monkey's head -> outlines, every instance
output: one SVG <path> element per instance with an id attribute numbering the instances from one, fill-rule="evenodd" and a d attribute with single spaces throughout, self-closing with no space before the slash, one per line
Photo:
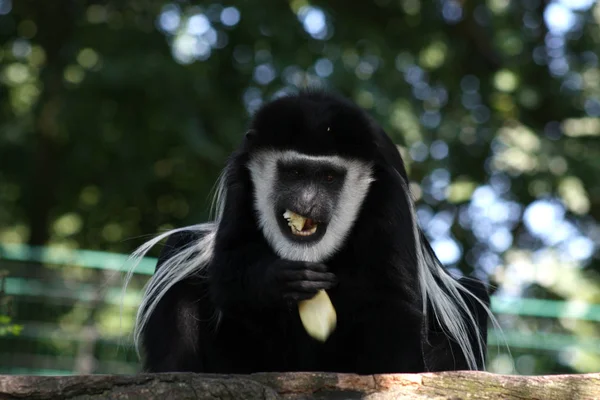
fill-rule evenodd
<path id="1" fill-rule="evenodd" d="M 254 117 L 244 145 L 249 159 L 248 166 L 254 190 L 254 207 L 261 230 L 270 244 L 281 257 L 288 259 L 317 262 L 326 260 L 341 247 L 352 229 L 375 176 L 374 171 L 381 158 L 380 142 L 382 134 L 372 120 L 358 107 L 342 99 L 320 93 L 304 93 L 300 95 L 282 97 L 262 107 Z"/>

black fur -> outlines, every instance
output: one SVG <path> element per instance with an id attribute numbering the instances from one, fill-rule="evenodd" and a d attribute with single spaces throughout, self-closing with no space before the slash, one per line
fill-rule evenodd
<path id="1" fill-rule="evenodd" d="M 344 100 L 321 93 L 307 93 L 277 100 L 263 107 L 254 118 L 244 142 L 228 162 L 225 212 L 216 239 L 214 257 L 205 276 L 189 278 L 176 284 L 160 302 L 143 333 L 144 365 L 147 372 L 186 371 L 224 373 L 249 373 L 261 371 L 322 371 L 351 372 L 364 374 L 469 369 L 458 347 L 441 329 L 430 311 L 428 321 L 424 320 L 415 259 L 416 255 L 410 213 L 403 187 L 407 178 L 401 157 L 389 137 L 360 109 Z M 254 209 L 253 189 L 247 166 L 249 153 L 263 148 L 290 149 L 313 155 L 340 155 L 374 162 L 375 178 L 352 231 L 342 249 L 323 264 L 305 263 L 282 260 L 272 250 L 259 229 Z M 324 345 L 310 338 L 301 325 L 296 305 L 297 300 L 311 297 L 320 289 L 327 289 L 338 315 L 338 327 Z M 191 233 L 172 235 L 161 255 L 157 268 L 179 248 L 198 238 Z M 487 316 L 479 306 L 470 301 L 482 331 L 486 332 Z M 481 284 L 468 282 L 485 303 L 490 302 L 487 293 Z"/>

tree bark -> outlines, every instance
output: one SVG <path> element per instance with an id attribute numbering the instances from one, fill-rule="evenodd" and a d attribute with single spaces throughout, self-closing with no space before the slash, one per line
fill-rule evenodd
<path id="1" fill-rule="evenodd" d="M 0 399 L 76 399 L 80 400 L 107 399 L 182 399 L 259 400 L 290 399 L 361 399 L 376 400 L 399 399 L 519 399 L 544 400 L 563 399 L 567 400 L 600 399 L 600 373 L 576 375 L 522 376 L 497 375 L 483 372 L 448 372 L 442 373 L 373 375 L 361 376 L 349 374 L 309 373 L 289 373 L 285 374 L 267 373 L 247 375 L 218 375 L 185 373 L 143 374 L 126 376 L 108 375 L 87 375 L 56 377 L 24 376 L 0 376 Z"/>

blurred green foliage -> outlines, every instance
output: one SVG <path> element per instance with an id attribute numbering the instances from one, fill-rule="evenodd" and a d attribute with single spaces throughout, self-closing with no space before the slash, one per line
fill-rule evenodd
<path id="1" fill-rule="evenodd" d="M 455 272 L 473 274 L 498 286 L 496 296 L 520 296 L 567 301 L 569 308 L 599 303 L 600 175 L 600 5 L 590 0 L 502 0 L 468 1 L 379 0 L 348 3 L 340 0 L 244 1 L 184 1 L 0 0 L 0 242 L 129 253 L 155 232 L 207 220 L 211 188 L 229 153 L 237 146 L 252 112 L 264 101 L 299 88 L 317 86 L 339 91 L 369 111 L 396 141 L 408 165 L 421 221 L 439 257 Z M 573 336 L 576 343 L 554 353 L 513 348 L 516 373 L 600 371 L 600 354 L 577 346 L 577 340 L 600 338 L 597 322 L 502 315 L 503 327 L 528 335 L 538 332 Z M 74 327 L 91 321 L 114 328 L 114 304 L 106 308 L 45 305 L 45 321 Z M 46 267 L 31 276 L 68 281 L 108 279 L 103 273 Z M 489 360 L 492 371 L 513 371 L 507 357 L 500 353 Z M 22 322 L 41 318 L 42 308 L 15 317 Z M 67 345 L 57 345 L 48 353 L 61 354 Z"/>
<path id="2" fill-rule="evenodd" d="M 11 323 L 13 319 L 9 316 L 10 310 L 10 303 L 11 297 L 6 296 L 5 281 L 6 275 L 6 271 L 0 270 L 0 337 L 10 335 L 19 335 L 19 334 L 23 328 L 22 326 Z"/>

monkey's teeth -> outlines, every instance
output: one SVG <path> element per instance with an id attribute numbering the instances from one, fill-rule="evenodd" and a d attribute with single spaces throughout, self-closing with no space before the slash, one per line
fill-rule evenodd
<path id="1" fill-rule="evenodd" d="M 306 231 L 300 231 L 296 230 L 296 228 L 292 226 L 292 232 L 294 235 L 303 236 L 309 236 L 315 233 L 317 229 L 317 225 L 314 225 L 310 230 Z"/>

